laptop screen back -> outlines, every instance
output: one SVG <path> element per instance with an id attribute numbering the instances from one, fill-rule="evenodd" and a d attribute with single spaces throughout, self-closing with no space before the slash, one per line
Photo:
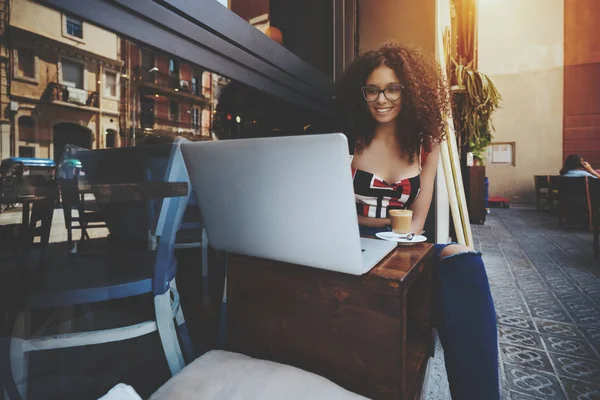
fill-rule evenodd
<path id="1" fill-rule="evenodd" d="M 182 144 L 182 152 L 207 230 L 211 246 L 220 250 L 353 274 L 363 274 L 360 243 L 347 140 L 343 134 L 318 135 L 186 143 Z"/>

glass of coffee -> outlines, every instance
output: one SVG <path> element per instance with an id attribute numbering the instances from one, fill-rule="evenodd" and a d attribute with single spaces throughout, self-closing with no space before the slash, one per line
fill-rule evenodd
<path id="1" fill-rule="evenodd" d="M 390 210 L 389 214 L 391 219 L 392 229 L 393 232 L 399 234 L 406 234 L 410 233 L 411 229 L 412 214 L 412 210 Z"/>

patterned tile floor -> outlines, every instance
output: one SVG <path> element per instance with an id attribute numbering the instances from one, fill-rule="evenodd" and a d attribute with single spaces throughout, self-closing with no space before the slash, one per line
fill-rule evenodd
<path id="1" fill-rule="evenodd" d="M 579 230 L 558 230 L 556 218 L 548 213 L 526 208 L 514 208 L 508 209 L 493 209 L 485 224 L 472 226 L 476 247 L 483 252 L 497 312 L 500 353 L 500 368 L 503 398 L 513 400 L 549 400 L 554 399 L 585 400 L 600 399 L 600 259 L 592 257 L 592 234 Z M 443 363 L 443 354 L 437 353 L 427 399 L 450 399 Z"/>

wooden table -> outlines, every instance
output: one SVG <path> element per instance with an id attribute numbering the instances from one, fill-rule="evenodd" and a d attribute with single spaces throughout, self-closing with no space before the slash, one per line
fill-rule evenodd
<path id="1" fill-rule="evenodd" d="M 356 276 L 252 257 L 231 255 L 228 262 L 227 333 L 227 349 L 248 355 L 296 366 L 327 378 L 347 389 L 373 399 L 413 399 L 419 396 L 427 363 L 433 349 L 432 308 L 432 267 L 435 255 L 431 244 L 422 243 L 396 249 L 367 274 Z"/>
<path id="2" fill-rule="evenodd" d="M 183 196 L 187 195 L 189 185 L 185 182 L 136 182 L 134 183 L 120 183 L 100 184 L 78 183 L 78 190 L 80 194 L 93 193 L 97 203 L 112 203 L 138 201 L 150 199 L 158 199 Z"/>
<path id="3" fill-rule="evenodd" d="M 17 193 L 5 193 L 0 196 L 0 204 L 13 204 L 22 203 L 22 224 L 25 230 L 29 227 L 30 206 L 33 202 L 45 199 L 44 195 L 17 194 Z"/>

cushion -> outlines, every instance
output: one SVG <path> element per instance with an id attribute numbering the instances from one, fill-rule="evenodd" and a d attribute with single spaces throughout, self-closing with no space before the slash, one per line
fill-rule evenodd
<path id="1" fill-rule="evenodd" d="M 142 400 L 135 390 L 130 386 L 122 383 L 119 383 L 114 387 L 105 395 L 97 400 Z"/>
<path id="2" fill-rule="evenodd" d="M 339 400 L 357 400 L 366 398 L 353 393 L 318 375 L 290 366 L 260 359 L 256 359 L 237 353 L 217 350 L 213 350 L 201 356 L 168 381 L 151 396 L 150 400 L 166 399 L 173 400 L 193 399 L 214 400 L 253 400 L 257 399 L 266 400 L 311 400 L 316 399 Z"/>

